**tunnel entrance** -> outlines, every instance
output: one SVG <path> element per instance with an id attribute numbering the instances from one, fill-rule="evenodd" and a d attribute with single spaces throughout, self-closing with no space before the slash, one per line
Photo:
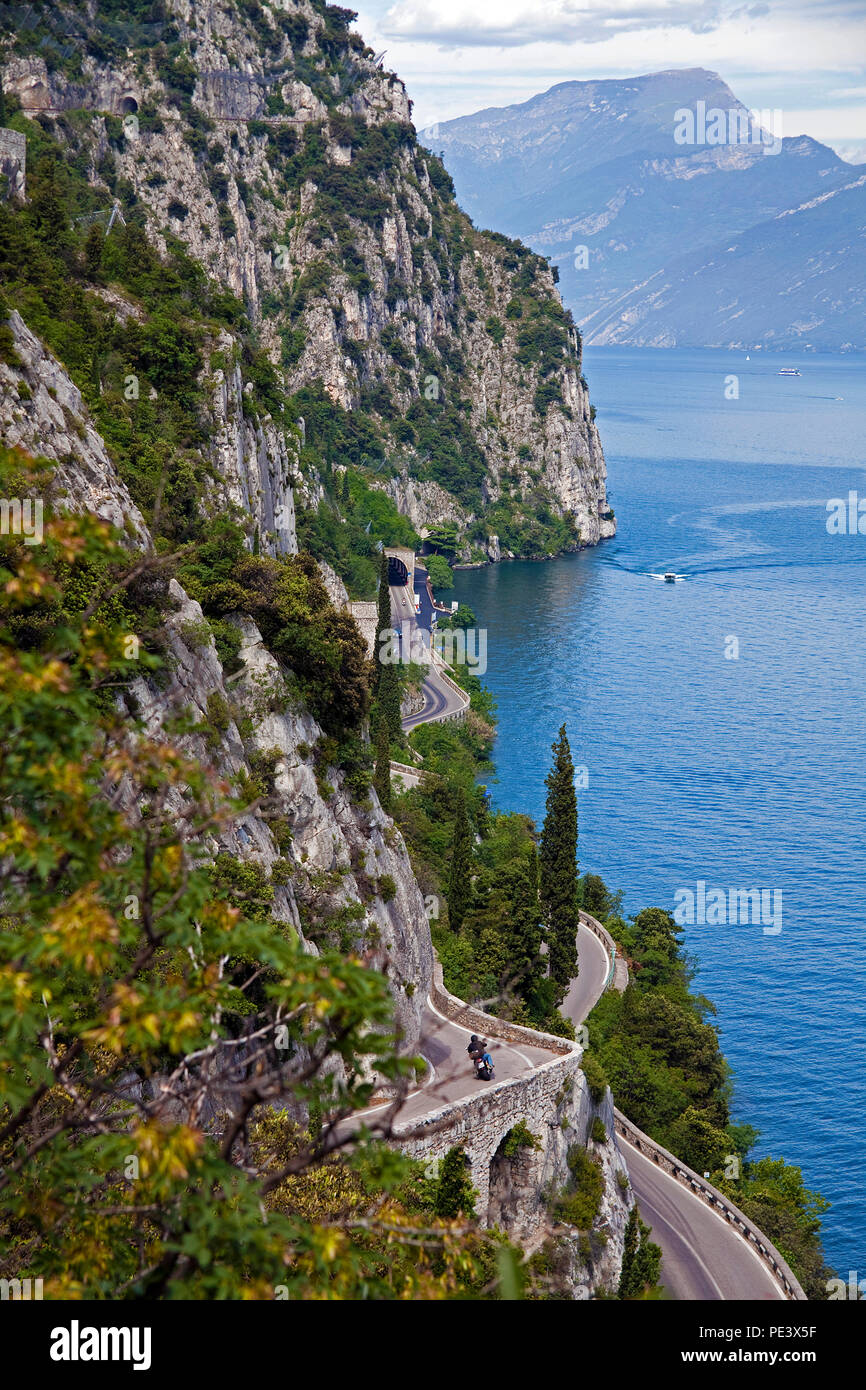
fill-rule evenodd
<path id="1" fill-rule="evenodd" d="M 137 113 L 139 109 L 137 100 L 132 96 L 129 95 L 122 98 L 120 105 L 120 114 L 130 114 Z"/>
<path id="2" fill-rule="evenodd" d="M 402 559 L 394 555 L 388 556 L 388 579 L 389 585 L 403 586 L 407 584 L 409 575 L 408 568 Z"/>

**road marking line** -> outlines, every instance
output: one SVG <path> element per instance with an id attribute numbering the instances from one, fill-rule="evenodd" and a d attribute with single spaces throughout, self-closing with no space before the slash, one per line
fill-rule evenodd
<path id="1" fill-rule="evenodd" d="M 609 967 L 609 955 L 607 949 L 604 944 L 592 929 L 587 926 L 581 921 L 578 928 L 578 937 L 582 931 L 588 934 L 602 952 L 604 956 L 606 967 Z"/>
<path id="2" fill-rule="evenodd" d="M 515 1054 L 525 1063 L 529 1070 L 536 1070 L 543 1063 L 534 1063 L 514 1046 L 502 1040 L 494 1039 L 496 1045 L 503 1049 Z M 472 1037 L 472 1030 L 448 1018 L 439 1011 L 428 995 L 427 1004 L 431 1011 L 445 1023 L 462 1031 L 468 1036 Z"/>
<path id="3" fill-rule="evenodd" d="M 746 1247 L 773 1288 L 774 1296 L 781 1301 L 786 1301 L 783 1290 L 752 1243 L 743 1235 L 738 1226 L 732 1223 L 712 1206 L 705 1202 L 696 1194 L 659 1165 L 655 1165 L 652 1159 L 642 1152 L 623 1135 L 617 1135 L 617 1141 L 624 1143 L 648 1163 L 652 1163 L 654 1170 L 674 1184 L 678 1192 L 689 1197 L 713 1216 Z M 701 1264 L 700 1258 L 686 1239 L 686 1244 Z M 709 1277 L 716 1284 L 710 1272 L 705 1270 Z M 684 1240 L 682 1233 L 678 1232 Z"/>
<path id="4" fill-rule="evenodd" d="M 524 1061 L 530 1070 L 534 1070 L 537 1064 L 530 1059 L 517 1048 L 512 1045 L 507 1045 L 514 1053 Z"/>

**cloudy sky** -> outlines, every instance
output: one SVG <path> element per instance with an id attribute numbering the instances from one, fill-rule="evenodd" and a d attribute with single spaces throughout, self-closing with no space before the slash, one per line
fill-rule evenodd
<path id="1" fill-rule="evenodd" d="M 490 106 L 519 102 L 564 80 L 628 76 L 679 67 L 704 67 L 719 72 L 742 102 L 753 108 L 781 108 L 785 136 L 806 132 L 846 154 L 866 159 L 866 0 L 651 0 L 354 0 L 359 10 L 358 29 L 408 85 L 418 127 Z"/>

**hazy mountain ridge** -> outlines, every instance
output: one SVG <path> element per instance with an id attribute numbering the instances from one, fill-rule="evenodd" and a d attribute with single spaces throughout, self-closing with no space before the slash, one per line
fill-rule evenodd
<path id="1" fill-rule="evenodd" d="M 716 73 L 695 69 L 652 74 L 624 81 L 563 83 L 523 104 L 460 118 L 424 132 L 432 147 L 441 151 L 463 204 L 480 221 L 522 238 L 558 265 L 563 293 L 590 343 L 743 346 L 741 337 L 726 337 L 728 319 L 717 313 L 739 278 L 737 299 L 754 307 L 736 326 L 749 346 L 866 347 L 865 331 L 844 301 L 839 258 L 808 242 L 810 231 L 829 238 L 828 249 L 844 250 L 843 263 L 851 273 L 848 290 L 862 278 L 862 234 L 833 221 L 855 214 L 856 199 L 842 200 L 825 219 L 803 222 L 794 238 L 777 229 L 759 269 L 752 240 L 741 264 L 735 246 L 745 245 L 748 232 L 856 182 L 858 171 L 809 135 L 783 136 L 784 113 L 764 113 L 765 146 L 752 125 L 754 143 L 677 144 L 677 111 L 695 110 L 698 103 L 745 121 L 749 113 Z M 724 276 L 717 286 L 712 273 L 724 251 Z M 797 314 L 784 296 L 796 284 Z M 693 280 L 696 265 L 702 266 L 697 289 Z"/>

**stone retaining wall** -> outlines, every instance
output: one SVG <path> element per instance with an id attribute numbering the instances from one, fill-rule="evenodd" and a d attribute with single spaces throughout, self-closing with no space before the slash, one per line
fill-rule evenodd
<path id="1" fill-rule="evenodd" d="M 471 1031 L 477 1031 L 484 1036 L 499 1038 L 510 1043 L 523 1043 L 536 1047 L 546 1048 L 555 1054 L 564 1055 L 576 1054 L 580 1058 L 583 1050 L 578 1044 L 567 1038 L 542 1032 L 490 1015 L 449 993 L 444 986 L 443 970 L 439 959 L 434 959 L 433 978 L 429 996 L 432 1004 L 444 1017 Z"/>
<path id="2" fill-rule="evenodd" d="M 435 959 L 429 1003 L 452 1022 L 489 1038 L 550 1050 L 550 1060 L 520 1076 L 486 1086 L 477 1093 L 443 1105 L 418 1120 L 396 1127 L 394 1135 L 406 1152 L 417 1158 L 441 1159 L 455 1146 L 463 1147 L 470 1162 L 472 1181 L 479 1194 L 478 1211 L 482 1221 L 487 1218 L 490 1184 L 490 1166 L 504 1138 L 518 1122 L 524 1122 L 541 1143 L 540 1149 L 526 1151 L 533 1173 L 529 1185 L 534 1195 L 529 1208 L 522 1213 L 521 1237 L 528 1238 L 543 1226 L 546 1215 L 542 1196 L 545 1185 L 561 1183 L 567 1178 L 566 1154 L 569 1144 L 586 1142 L 595 1111 L 580 1066 L 583 1048 L 568 1039 L 544 1033 L 488 1015 L 445 990 L 441 964 Z"/>
<path id="3" fill-rule="evenodd" d="M 551 1180 L 563 1181 L 567 1175 L 566 1163 L 558 1161 L 558 1149 L 567 1147 L 568 1131 L 572 1143 L 585 1143 L 593 1112 L 583 1074 L 579 1072 L 580 1050 L 556 1056 L 533 1071 L 486 1087 L 477 1093 L 437 1108 L 419 1120 L 395 1128 L 394 1136 L 409 1155 L 423 1159 L 442 1159 L 455 1146 L 463 1147 L 469 1160 L 472 1182 L 478 1193 L 477 1212 L 482 1221 L 487 1222 L 491 1164 L 505 1137 L 518 1122 L 524 1122 L 540 1142 L 541 1150 L 532 1153 L 540 1173 L 551 1169 Z M 537 1194 L 535 1210 L 525 1214 L 523 1237 L 527 1237 L 543 1224 L 542 1180 L 533 1184 Z M 493 1032 L 484 1022 L 487 1035 Z"/>

